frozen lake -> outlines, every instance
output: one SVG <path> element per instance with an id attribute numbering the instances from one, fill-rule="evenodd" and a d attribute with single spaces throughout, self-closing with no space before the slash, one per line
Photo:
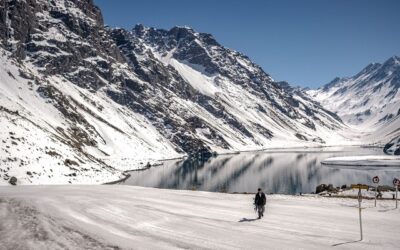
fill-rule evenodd
<path id="1" fill-rule="evenodd" d="M 346 185 L 357 183 L 372 184 L 371 180 L 373 176 L 379 175 L 382 185 L 391 185 L 393 177 L 400 177 L 400 167 L 361 167 L 350 167 L 338 165 L 332 166 L 322 165 L 321 161 L 329 157 L 356 155 L 383 155 L 382 149 L 376 148 L 346 147 L 345 148 L 332 147 L 328 148 L 320 148 L 287 150 L 280 150 L 257 152 L 251 152 L 213 157 L 207 160 L 193 159 L 167 161 L 161 166 L 153 167 L 147 170 L 131 172 L 131 177 L 124 182 L 125 185 L 132 185 L 172 189 L 182 189 L 221 192 L 255 192 L 258 187 L 262 187 L 267 193 L 292 194 L 314 192 L 317 185 L 324 183 L 336 186 Z"/>

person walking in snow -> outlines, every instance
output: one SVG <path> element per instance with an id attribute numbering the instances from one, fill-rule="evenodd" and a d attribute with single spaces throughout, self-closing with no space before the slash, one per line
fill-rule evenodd
<path id="1" fill-rule="evenodd" d="M 255 196 L 254 202 L 256 209 L 258 213 L 258 219 L 262 219 L 260 218 L 263 217 L 263 214 L 265 210 L 266 200 L 266 195 L 262 192 L 261 188 L 258 188 L 258 191 Z"/>

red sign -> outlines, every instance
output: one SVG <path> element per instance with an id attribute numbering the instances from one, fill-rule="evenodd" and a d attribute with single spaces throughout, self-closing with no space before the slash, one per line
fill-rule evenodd
<path id="1" fill-rule="evenodd" d="M 376 176 L 372 178 L 373 183 L 375 183 L 375 184 L 379 183 L 380 180 L 378 176 Z"/>
<path id="2" fill-rule="evenodd" d="M 396 186 L 400 186 L 400 180 L 396 178 L 394 178 L 393 181 L 393 185 Z"/>

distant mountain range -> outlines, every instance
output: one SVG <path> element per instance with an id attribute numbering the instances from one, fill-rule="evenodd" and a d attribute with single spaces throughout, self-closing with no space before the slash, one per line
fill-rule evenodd
<path id="1" fill-rule="evenodd" d="M 327 109 L 337 113 L 345 123 L 362 131 L 370 133 L 366 135 L 367 141 L 392 141 L 390 145 L 386 147 L 386 152 L 399 154 L 400 124 L 400 58 L 395 55 L 381 64 L 377 63 L 370 64 L 357 74 L 351 77 L 337 78 L 319 89 L 305 91 L 311 96 L 320 103 Z"/>

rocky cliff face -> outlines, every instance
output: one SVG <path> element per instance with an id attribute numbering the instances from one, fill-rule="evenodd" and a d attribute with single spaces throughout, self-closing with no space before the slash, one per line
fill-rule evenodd
<path id="1" fill-rule="evenodd" d="M 211 35 L 196 32 L 190 28 L 178 27 L 167 30 L 149 28 L 139 25 L 132 30 L 104 28 L 100 11 L 91 0 L 7 0 L 1 2 L 0 17 L 1 60 L 0 85 L 0 111 L 3 130 L 0 134 L 2 142 L 2 177 L 5 181 L 12 175 L 17 175 L 22 182 L 47 182 L 51 179 L 55 183 L 76 182 L 97 182 L 117 178 L 122 170 L 138 166 L 141 162 L 190 154 L 244 150 L 300 145 L 316 145 L 335 142 L 342 125 L 340 119 L 300 92 L 276 82 L 258 66 L 241 53 L 223 47 Z"/>

